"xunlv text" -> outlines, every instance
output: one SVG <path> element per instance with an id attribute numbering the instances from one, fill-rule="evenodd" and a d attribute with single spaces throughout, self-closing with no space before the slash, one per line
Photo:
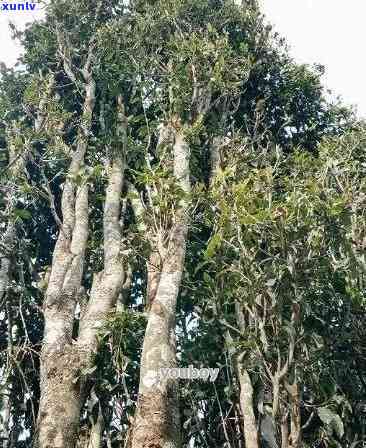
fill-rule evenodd
<path id="1" fill-rule="evenodd" d="M 34 11 L 37 4 L 33 3 L 25 2 L 27 3 L 4 3 L 0 4 L 0 11 Z"/>

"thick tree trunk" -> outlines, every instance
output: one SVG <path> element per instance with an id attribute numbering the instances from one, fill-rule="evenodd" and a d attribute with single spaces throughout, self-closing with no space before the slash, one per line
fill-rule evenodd
<path id="1" fill-rule="evenodd" d="M 74 346 L 72 338 L 75 310 L 81 290 L 85 253 L 88 236 L 88 188 L 86 184 L 76 187 L 73 179 L 83 167 L 94 106 L 95 84 L 90 78 L 84 104 L 83 127 L 80 131 L 77 147 L 73 155 L 67 178 L 64 184 L 61 204 L 63 219 L 53 256 L 52 267 L 45 299 L 44 310 L 45 327 L 41 358 L 41 377 L 40 384 L 41 394 L 38 418 L 38 448 L 74 448 L 77 435 L 81 403 L 80 376 L 85 361 L 83 353 Z"/>
<path id="2" fill-rule="evenodd" d="M 172 266 L 168 261 L 163 268 L 156 296 L 151 308 L 145 335 L 141 365 L 138 407 L 135 419 L 132 448 L 162 447 L 180 447 L 180 428 L 177 389 L 176 381 L 172 379 L 159 377 L 159 373 L 162 368 L 173 368 L 176 364 L 175 325 L 175 314 L 176 300 L 178 293 L 182 273 L 171 271 Z"/>
<path id="3" fill-rule="evenodd" d="M 77 439 L 81 407 L 85 398 L 85 384 L 83 371 L 91 366 L 93 353 L 97 350 L 97 335 L 123 288 L 124 277 L 122 231 L 120 223 L 121 205 L 121 196 L 124 182 L 126 127 L 122 101 L 119 99 L 118 107 L 121 120 L 119 136 L 122 140 L 122 148 L 117 148 L 108 167 L 108 182 L 104 211 L 104 270 L 95 275 L 86 311 L 80 323 L 79 334 L 76 341 L 71 340 L 76 304 L 83 291 L 81 285 L 84 257 L 88 233 L 88 192 L 86 186 L 79 187 L 75 193 L 71 179 L 66 181 L 62 198 L 63 224 L 55 249 L 50 280 L 46 296 L 45 321 L 45 333 L 42 352 L 41 381 L 41 396 L 38 423 L 39 432 L 38 441 L 39 448 L 74 448 Z M 81 139 L 77 150 L 72 161 L 70 172 L 75 174 L 82 165 L 86 147 L 86 139 Z M 89 87 L 84 109 L 91 121 L 94 90 Z M 85 128 L 82 134 L 87 135 Z"/>
<path id="4" fill-rule="evenodd" d="M 152 250 L 159 250 L 161 259 L 161 272 L 157 273 L 155 268 L 148 269 L 149 273 L 148 283 L 149 287 L 150 311 L 144 340 L 140 374 L 139 396 L 132 437 L 132 448 L 181 448 L 179 405 L 177 381 L 161 374 L 163 368 L 173 368 L 176 364 L 176 343 L 175 339 L 176 311 L 176 303 L 181 283 L 185 257 L 187 233 L 187 216 L 188 202 L 184 198 L 177 206 L 171 229 L 169 233 L 168 242 L 164 247 L 156 247 Z M 189 195 L 190 189 L 189 160 L 189 148 L 183 137 L 183 133 L 175 130 L 173 147 L 174 167 L 174 175 L 183 191 Z M 158 241 L 163 239 L 156 235 Z"/>

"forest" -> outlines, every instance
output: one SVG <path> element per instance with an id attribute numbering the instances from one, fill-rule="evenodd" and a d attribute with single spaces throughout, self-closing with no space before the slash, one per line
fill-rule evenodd
<path id="1" fill-rule="evenodd" d="M 330 96 L 322 83 L 324 66 L 300 64 L 293 59 L 286 42 L 265 19 L 256 0 L 48 0 L 43 19 L 28 24 L 22 32 L 12 25 L 12 34 L 25 49 L 15 69 L 0 65 L 0 446 L 6 448 L 363 448 L 366 444 L 366 124 L 352 109 Z"/>

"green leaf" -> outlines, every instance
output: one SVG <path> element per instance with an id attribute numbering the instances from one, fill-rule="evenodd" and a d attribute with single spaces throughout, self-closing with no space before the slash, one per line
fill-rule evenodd
<path id="1" fill-rule="evenodd" d="M 319 417 L 326 426 L 334 432 L 335 432 L 338 437 L 342 438 L 344 434 L 344 426 L 341 417 L 328 408 L 324 407 L 322 407 L 318 409 L 318 415 Z"/>
<path id="2" fill-rule="evenodd" d="M 22 209 L 15 209 L 14 212 L 15 217 L 19 218 L 23 220 L 27 220 L 31 219 L 32 215 L 31 214 L 28 210 Z"/>
<path id="3" fill-rule="evenodd" d="M 205 252 L 205 258 L 208 259 L 213 258 L 217 250 L 220 246 L 222 241 L 222 238 L 220 234 L 216 234 L 212 236 Z"/>

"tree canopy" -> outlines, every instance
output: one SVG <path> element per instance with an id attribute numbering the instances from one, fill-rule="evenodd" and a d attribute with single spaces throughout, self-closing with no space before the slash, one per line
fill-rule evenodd
<path id="1" fill-rule="evenodd" d="M 12 32 L 25 49 L 16 69 L 0 68 L 0 438 L 5 448 L 159 448 L 204 447 L 265 448 L 356 448 L 366 442 L 365 227 L 366 128 L 343 104 L 330 101 L 322 84 L 323 67 L 298 64 L 291 57 L 285 41 L 271 29 L 254 1 L 209 0 L 80 0 L 49 1 L 44 19 Z M 216 381 L 189 380 L 162 373 L 177 368 L 218 370 Z"/>

